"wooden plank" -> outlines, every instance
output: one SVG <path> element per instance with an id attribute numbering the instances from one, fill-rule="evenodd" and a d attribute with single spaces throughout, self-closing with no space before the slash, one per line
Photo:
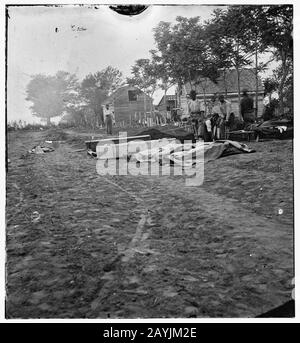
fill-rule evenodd
<path id="1" fill-rule="evenodd" d="M 139 135 L 141 136 L 137 136 L 121 137 L 114 137 L 103 139 L 97 140 L 93 140 L 85 141 L 86 147 L 91 150 L 96 151 L 96 147 L 99 143 L 102 144 L 102 143 L 105 144 L 108 142 L 112 142 L 116 144 L 118 144 L 121 142 L 128 142 L 134 140 L 144 140 L 146 141 L 151 140 L 151 136 L 149 135 Z"/>
<path id="2" fill-rule="evenodd" d="M 85 143 L 94 142 L 102 142 L 106 143 L 108 141 L 117 141 L 128 140 L 126 141 L 137 139 L 141 139 L 146 140 L 150 139 L 150 135 L 140 135 L 138 136 L 119 137 L 113 137 L 104 139 L 94 140 L 85 141 Z"/>

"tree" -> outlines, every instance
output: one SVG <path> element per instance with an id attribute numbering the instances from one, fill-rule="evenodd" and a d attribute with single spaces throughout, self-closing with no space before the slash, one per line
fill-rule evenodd
<path id="1" fill-rule="evenodd" d="M 263 6 L 247 5 L 241 6 L 231 6 L 232 13 L 234 13 L 242 19 L 244 23 L 243 28 L 244 37 L 241 42 L 248 54 L 247 55 L 250 59 L 252 64 L 254 65 L 254 69 L 251 69 L 255 76 L 255 107 L 256 115 L 257 117 L 258 105 L 258 97 L 259 73 L 265 70 L 266 66 L 274 59 L 267 60 L 269 61 L 259 62 L 262 55 L 266 56 L 265 54 L 268 50 L 268 46 L 263 38 L 265 27 L 265 11 Z"/>
<path id="2" fill-rule="evenodd" d="M 190 18 L 178 17 L 177 16 L 175 25 L 165 22 L 160 22 L 156 28 L 154 28 L 154 36 L 157 48 L 156 53 L 156 59 L 159 59 L 161 63 L 164 67 L 167 75 L 175 83 L 182 84 L 186 82 L 192 82 L 191 77 L 193 73 L 192 69 L 197 67 L 193 64 L 195 56 L 195 51 L 190 50 L 187 48 L 194 46 L 191 38 L 198 27 L 199 17 Z"/>
<path id="3" fill-rule="evenodd" d="M 193 31 L 186 42 L 185 42 L 189 57 L 189 77 L 192 83 L 201 87 L 203 94 L 204 98 L 204 102 L 206 102 L 206 91 L 209 81 L 216 83 L 219 76 L 218 66 L 215 62 L 215 57 L 212 49 L 210 43 L 211 43 L 205 27 L 202 25 L 198 24 Z"/>
<path id="4" fill-rule="evenodd" d="M 93 74 L 90 74 L 85 77 L 81 83 L 80 88 L 80 95 L 84 101 L 84 105 L 87 105 L 90 109 L 94 111 L 96 120 L 96 125 L 103 123 L 102 103 L 106 98 L 109 95 L 119 87 L 120 87 L 123 82 L 123 77 L 121 72 L 117 69 L 110 66 L 106 68 Z"/>
<path id="5" fill-rule="evenodd" d="M 205 90 L 206 78 L 215 82 L 218 76 L 218 72 L 205 31 L 205 27 L 201 25 L 199 17 L 190 18 L 178 17 L 176 18 L 176 23 L 172 25 L 166 22 L 160 22 L 158 26 L 154 29 L 154 34 L 157 50 L 153 53 L 163 66 L 165 78 L 169 79 L 173 84 L 177 83 L 179 90 L 187 81 L 192 89 L 197 84 L 201 85 L 204 90 L 204 98 L 205 96 Z"/>
<path id="6" fill-rule="evenodd" d="M 207 37 L 210 41 L 210 47 L 215 64 L 220 73 L 224 83 L 225 95 L 227 95 L 227 87 L 226 78 L 228 71 L 234 66 L 231 55 L 232 49 L 230 42 L 223 38 L 223 34 L 224 33 L 220 32 L 219 18 L 222 13 L 222 10 L 215 10 L 214 15 L 214 19 L 206 22 L 205 32 Z"/>
<path id="7" fill-rule="evenodd" d="M 154 68 L 155 73 L 158 80 L 158 87 L 162 89 L 164 92 L 164 103 L 165 111 L 167 111 L 167 106 L 166 95 L 169 88 L 174 85 L 174 82 L 170 76 L 163 63 L 162 58 L 158 55 L 156 50 L 150 50 L 149 52 L 151 53 L 152 57 L 152 61 Z"/>
<path id="8" fill-rule="evenodd" d="M 240 104 L 241 97 L 240 80 L 240 74 L 242 67 L 252 64 L 250 58 L 253 52 L 248 40 L 247 33 L 247 29 L 248 29 L 245 18 L 242 12 L 242 6 L 230 6 L 225 10 L 214 10 L 213 17 L 207 24 L 207 32 L 209 35 L 211 42 L 212 53 L 215 57 L 219 68 L 224 70 L 224 78 L 225 80 L 227 70 L 233 67 L 236 71 L 237 75 L 237 88 L 239 103 Z"/>
<path id="9" fill-rule="evenodd" d="M 69 106 L 76 102 L 78 95 L 78 82 L 75 75 L 62 71 L 58 71 L 55 76 L 49 76 L 41 74 L 32 76 L 32 77 L 26 88 L 26 99 L 34 104 L 30 107 L 33 115 L 46 120 L 48 125 L 51 123 L 51 117 L 60 116 L 66 111 L 68 111 Z"/>
<path id="10" fill-rule="evenodd" d="M 80 88 L 80 96 L 83 101 L 80 107 L 81 107 L 82 111 L 79 113 L 83 113 L 83 109 L 83 108 L 87 106 L 95 112 L 96 116 L 96 120 L 98 125 L 103 123 L 103 118 L 102 109 L 101 105 L 107 96 L 107 93 L 98 86 L 98 77 L 97 73 L 95 74 L 90 74 L 85 77 L 81 83 Z M 79 114 L 75 110 L 74 115 Z"/>
<path id="11" fill-rule="evenodd" d="M 270 97 L 271 95 L 274 91 L 278 90 L 278 81 L 273 77 L 266 77 L 263 82 L 265 94 L 269 94 Z"/>
<path id="12" fill-rule="evenodd" d="M 279 99 L 279 104 L 280 112 L 283 113 L 285 94 L 284 96 L 284 91 L 287 86 L 289 81 L 292 86 L 291 82 L 293 70 L 293 39 L 292 35 L 293 27 L 293 5 L 273 5 L 264 7 L 265 17 L 265 24 L 263 37 L 265 44 L 266 44 L 274 48 L 274 56 L 280 64 L 280 68 L 276 71 L 280 73 L 278 75 L 279 81 L 278 91 Z"/>
<path id="13" fill-rule="evenodd" d="M 95 73 L 94 75 L 97 81 L 97 86 L 102 90 L 109 95 L 122 85 L 124 82 L 123 76 L 121 71 L 117 70 L 119 69 L 109 66 L 99 72 Z"/>
<path id="14" fill-rule="evenodd" d="M 126 79 L 129 85 L 135 86 L 139 88 L 152 99 L 154 93 L 158 85 L 158 81 L 156 65 L 149 59 L 137 59 L 131 69 L 132 77 Z M 146 113 L 146 98 L 144 95 L 144 110 Z M 152 111 L 152 100 L 151 102 L 150 110 Z"/>
<path id="15" fill-rule="evenodd" d="M 283 95 L 287 80 L 291 80 L 290 71 L 292 64 L 293 50 L 292 27 L 293 9 L 291 5 L 256 6 L 249 5 L 247 6 L 230 6 L 225 10 L 215 10 L 213 19 L 208 24 L 214 54 L 219 62 L 219 67 L 227 68 L 232 66 L 237 70 L 239 84 L 239 76 L 241 67 L 254 63 L 254 72 L 256 80 L 256 110 L 258 99 L 258 74 L 266 67 L 270 60 L 265 63 L 259 62 L 260 55 L 267 51 L 272 53 L 274 59 L 278 60 L 281 64 L 278 90 L 281 107 L 283 110 Z M 238 84 L 239 100 L 240 98 L 240 88 Z"/>

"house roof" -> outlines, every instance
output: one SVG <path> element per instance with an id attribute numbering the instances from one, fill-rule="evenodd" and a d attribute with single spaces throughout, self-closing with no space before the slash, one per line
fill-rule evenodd
<path id="1" fill-rule="evenodd" d="M 116 99 L 121 95 L 122 91 L 127 90 L 138 90 L 139 92 L 144 94 L 144 92 L 137 87 L 128 85 L 125 85 L 120 87 L 116 90 L 102 102 L 102 106 L 103 105 L 107 103 L 111 103 L 112 102 Z M 149 96 L 146 97 L 150 98 Z"/>
<path id="2" fill-rule="evenodd" d="M 174 95 L 166 95 L 166 101 L 172 100 L 174 101 L 176 100 L 176 96 Z M 159 106 L 163 104 L 164 103 L 164 99 L 165 95 L 163 95 L 157 106 Z"/>
<path id="3" fill-rule="evenodd" d="M 218 79 L 216 84 L 207 78 L 199 79 L 203 82 L 193 87 L 199 95 L 204 93 L 203 87 L 205 89 L 205 93 L 208 94 L 221 93 L 225 93 L 225 89 L 227 88 L 227 93 L 238 93 L 238 79 L 236 70 L 230 70 L 226 73 L 225 82 L 222 74 Z M 254 69 L 249 69 L 245 68 L 240 71 L 240 90 L 247 89 L 249 93 L 255 91 L 256 87 L 256 80 L 255 76 Z M 258 78 L 258 91 L 262 92 L 264 89 L 262 82 L 260 78 Z M 189 94 L 191 90 L 190 84 L 188 83 L 185 85 L 187 94 Z"/>

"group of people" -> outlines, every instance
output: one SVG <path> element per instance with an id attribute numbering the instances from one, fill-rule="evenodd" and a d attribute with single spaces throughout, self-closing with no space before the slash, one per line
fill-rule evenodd
<path id="1" fill-rule="evenodd" d="M 191 90 L 190 94 L 190 98 L 188 101 L 188 112 L 191 120 L 194 133 L 197 138 L 201 137 L 205 141 L 221 140 L 226 138 L 225 132 L 227 127 L 229 127 L 234 120 L 234 113 L 232 112 L 231 103 L 222 95 L 215 94 L 209 101 L 205 103 L 197 98 L 196 90 Z M 246 124 L 255 122 L 255 115 L 253 98 L 249 96 L 247 90 L 244 88 L 240 106 L 240 119 Z M 108 103 L 103 108 L 104 120 L 107 134 L 112 134 L 112 127 L 115 120 L 114 111 Z"/>
<path id="2" fill-rule="evenodd" d="M 190 98 L 188 101 L 188 110 L 194 133 L 197 138 L 201 137 L 205 141 L 221 140 L 226 138 L 225 131 L 226 133 L 226 127 L 230 126 L 234 120 L 234 114 L 232 110 L 230 101 L 226 100 L 224 96 L 215 94 L 207 103 L 196 98 L 196 91 L 192 90 L 190 93 Z M 247 90 L 243 90 L 243 97 L 240 104 L 241 112 L 241 117 L 240 119 L 246 123 L 255 123 L 255 116 L 253 102 L 253 98 L 249 96 Z"/>
<path id="3" fill-rule="evenodd" d="M 204 141 L 211 141 L 215 139 L 225 139 L 225 124 L 229 121 L 231 112 L 231 103 L 227 100 L 221 95 L 217 97 L 216 95 L 206 104 L 202 101 L 196 98 L 196 91 L 192 90 L 190 93 L 190 98 L 188 101 L 188 110 L 191 120 L 194 132 L 196 138 L 200 137 L 204 139 Z"/>

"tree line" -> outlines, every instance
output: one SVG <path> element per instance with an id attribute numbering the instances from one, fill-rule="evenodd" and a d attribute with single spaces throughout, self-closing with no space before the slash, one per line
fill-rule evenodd
<path id="1" fill-rule="evenodd" d="M 45 120 L 49 126 L 52 117 L 63 115 L 64 120 L 79 126 L 85 126 L 94 127 L 103 124 L 103 116 L 101 104 L 107 97 L 112 92 L 120 86 L 124 81 L 122 73 L 117 69 L 110 66 L 100 71 L 86 75 L 80 83 L 77 76 L 64 71 L 59 71 L 54 75 L 33 75 L 27 86 L 26 91 L 27 95 L 26 99 L 32 103 L 30 108 L 33 115 Z"/>
<path id="2" fill-rule="evenodd" d="M 278 66 L 270 77 L 264 81 L 266 92 L 277 91 L 279 96 L 279 111 L 283 113 L 283 108 L 287 105 L 291 107 L 293 102 L 293 5 L 287 5 L 233 5 L 214 10 L 211 19 L 203 22 L 200 17 L 185 18 L 179 15 L 174 23 L 166 22 L 161 22 L 153 29 L 155 48 L 149 51 L 150 58 L 137 59 L 131 69 L 131 76 L 125 79 L 120 71 L 110 66 L 101 71 L 86 76 L 82 82 L 78 82 L 75 75 L 60 71 L 55 76 L 35 75 L 28 84 L 27 91 L 27 99 L 33 103 L 31 110 L 34 115 L 45 118 L 49 121 L 51 117 L 64 113 L 67 119 L 79 125 L 100 125 L 103 121 L 101 104 L 109 94 L 125 82 L 130 85 L 138 87 L 151 97 L 158 88 L 164 89 L 165 94 L 171 86 L 176 85 L 179 90 L 188 82 L 192 88 L 196 86 L 200 87 L 205 97 L 205 89 L 207 80 L 215 82 L 220 78 L 224 78 L 226 94 L 226 73 L 233 68 L 237 74 L 237 91 L 239 99 L 241 94 L 240 83 L 240 73 L 243 68 L 248 67 L 253 71 L 256 81 L 256 108 L 257 110 L 259 74 L 266 69 L 271 61 L 276 61 Z"/>

